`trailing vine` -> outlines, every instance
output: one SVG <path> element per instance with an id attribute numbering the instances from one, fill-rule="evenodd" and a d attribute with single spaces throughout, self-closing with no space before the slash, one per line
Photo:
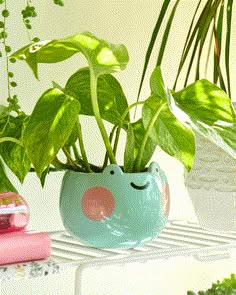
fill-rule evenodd
<path id="1" fill-rule="evenodd" d="M 16 59 L 10 57 L 12 50 L 11 46 L 8 40 L 8 35 L 12 32 L 9 32 L 8 27 L 8 21 L 11 16 L 10 3 L 11 5 L 12 0 L 0 0 L 0 43 L 1 41 L 0 50 L 0 58 L 2 58 L 2 63 L 5 63 L 5 71 L 7 94 L 7 107 L 1 109 L 0 117 L 4 117 L 12 112 L 14 112 L 19 115 L 21 111 L 19 103 L 18 96 L 16 92 L 17 82 L 14 73 L 12 69 L 11 64 L 16 62 Z M 32 19 L 38 16 L 37 12 L 32 0 L 21 0 L 23 7 L 20 12 L 22 17 L 23 27 L 27 35 L 30 44 L 31 43 L 38 42 L 40 39 L 36 36 L 32 37 Z M 53 0 L 53 4 L 60 6 L 64 6 L 64 2 L 61 0 Z M 4 73 L 1 78 L 4 79 Z"/>

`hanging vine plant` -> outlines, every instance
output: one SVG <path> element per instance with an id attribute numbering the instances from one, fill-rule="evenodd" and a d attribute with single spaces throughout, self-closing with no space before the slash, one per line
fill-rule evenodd
<path id="1" fill-rule="evenodd" d="M 14 1 L 8 0 L 0 0 L 0 62 L 3 67 L 1 74 L 2 84 L 6 90 L 6 100 L 1 96 L 0 113 L 0 183 L 1 191 L 8 191 L 6 190 L 16 191 L 6 176 L 5 166 L 7 166 L 17 177 L 22 182 L 23 182 L 25 175 L 31 168 L 30 162 L 21 143 L 20 143 L 23 124 L 28 117 L 21 109 L 16 89 L 17 83 L 14 73 L 12 69 L 12 64 L 16 62 L 16 58 L 11 57 L 12 49 L 10 38 L 12 31 L 9 30 L 9 25 L 13 19 L 14 22 L 13 13 L 13 7 L 16 13 L 16 8 L 12 5 Z M 32 28 L 32 20 L 38 16 L 36 7 L 34 5 L 32 0 L 21 0 L 22 4 L 22 8 L 18 12 L 22 20 L 22 29 L 26 34 L 30 45 L 41 40 L 38 37 L 34 36 Z M 61 0 L 48 0 L 54 2 L 55 5 L 64 6 L 64 2 Z"/>
<path id="2" fill-rule="evenodd" d="M 16 59 L 9 56 L 11 55 L 12 49 L 8 36 L 11 33 L 8 28 L 9 20 L 11 16 L 12 1 L 6 0 L 0 0 L 0 39 L 1 43 L 0 48 L 0 57 L 6 61 L 2 60 L 2 63 L 5 63 L 6 76 L 7 98 L 7 106 L 0 106 L 0 119 L 9 115 L 12 111 L 19 115 L 21 111 L 20 106 L 18 102 L 18 96 L 15 90 L 17 86 L 17 82 L 15 78 L 13 70 L 11 68 L 11 64 L 16 62 Z M 32 29 L 32 25 L 31 21 L 38 16 L 36 8 L 33 4 L 33 0 L 22 1 L 22 10 L 18 12 L 20 13 L 22 18 L 23 26 L 28 37 L 29 43 L 37 42 L 40 40 L 37 36 L 33 36 Z M 53 0 L 54 4 L 60 6 L 64 6 L 64 2 L 61 0 Z"/>

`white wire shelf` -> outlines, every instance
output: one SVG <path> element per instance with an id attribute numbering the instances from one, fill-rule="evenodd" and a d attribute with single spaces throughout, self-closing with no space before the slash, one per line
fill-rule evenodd
<path id="1" fill-rule="evenodd" d="M 145 245 L 130 249 L 100 249 L 93 247 L 87 247 L 74 238 L 65 231 L 50 232 L 51 240 L 51 255 L 49 259 L 6 265 L 1 265 L 0 270 L 0 281 L 4 281 L 35 277 L 38 276 L 46 276 L 49 274 L 56 274 L 62 272 L 69 267 L 76 267 L 78 276 L 82 273 L 83 269 L 88 267 L 98 267 L 106 265 L 116 264 L 123 265 L 127 263 L 140 262 L 145 262 L 157 259 L 166 259 L 175 256 L 186 256 L 193 255 L 197 260 L 206 261 L 219 259 L 230 258 L 228 249 L 233 251 L 236 257 L 236 231 L 224 233 L 212 232 L 201 229 L 197 223 L 193 222 L 192 221 L 170 221 L 160 235 L 155 239 Z"/>
<path id="2" fill-rule="evenodd" d="M 130 249 L 101 249 L 85 246 L 79 242 L 65 231 L 51 233 L 52 243 L 52 254 L 51 258 L 66 265 L 97 264 L 122 263 L 122 262 L 152 259 L 154 257 L 160 257 L 175 253 L 193 253 L 200 249 L 202 252 L 211 250 L 211 251 L 236 247 L 236 231 L 227 232 L 227 233 L 212 232 L 201 229 L 197 223 L 188 221 L 170 221 L 160 235 L 155 239 L 145 245 Z"/>

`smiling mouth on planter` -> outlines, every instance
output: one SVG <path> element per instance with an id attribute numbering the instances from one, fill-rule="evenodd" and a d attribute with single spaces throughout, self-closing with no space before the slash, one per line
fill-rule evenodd
<path id="1" fill-rule="evenodd" d="M 149 180 L 145 185 L 141 186 L 139 186 L 132 182 L 130 184 L 134 189 L 139 190 L 143 190 L 147 188 L 150 184 Z"/>

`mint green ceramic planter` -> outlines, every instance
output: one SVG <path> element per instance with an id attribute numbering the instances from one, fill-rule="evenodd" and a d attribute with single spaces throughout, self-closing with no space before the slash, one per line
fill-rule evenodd
<path id="1" fill-rule="evenodd" d="M 71 171 L 66 172 L 62 184 L 60 200 L 60 211 L 63 223 L 66 229 L 81 242 L 86 245 L 102 248 L 132 248 L 138 246 L 147 242 L 158 236 L 163 229 L 166 223 L 169 210 L 169 189 L 165 174 L 156 163 L 152 163 L 147 172 L 139 173 L 123 173 L 119 166 L 113 165 L 106 167 L 102 173 L 82 173 Z"/>

